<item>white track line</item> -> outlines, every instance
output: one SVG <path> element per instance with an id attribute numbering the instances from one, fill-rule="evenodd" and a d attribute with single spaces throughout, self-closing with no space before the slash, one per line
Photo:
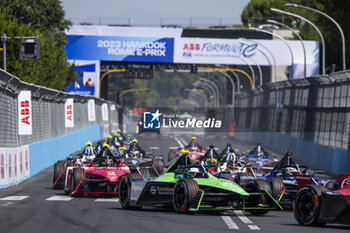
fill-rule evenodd
<path id="1" fill-rule="evenodd" d="M 95 202 L 119 202 L 119 199 L 117 198 L 99 198 L 95 199 Z"/>
<path id="2" fill-rule="evenodd" d="M 250 225 L 248 224 L 253 224 L 253 223 L 249 218 L 245 216 L 243 212 L 240 210 L 235 210 L 234 212 L 243 223 L 247 224 L 250 229 L 253 230 L 262 230 L 256 225 Z"/>
<path id="3" fill-rule="evenodd" d="M 174 146 L 172 147 L 168 147 L 170 151 L 171 150 L 175 150 L 179 148 L 178 146 Z"/>
<path id="4" fill-rule="evenodd" d="M 175 141 L 179 144 L 180 147 L 184 147 L 184 143 L 183 145 L 182 143 L 179 139 L 175 137 Z"/>
<path id="5" fill-rule="evenodd" d="M 49 198 L 46 199 L 46 201 L 69 201 L 73 199 L 73 198 L 69 196 L 65 196 L 61 195 L 60 196 L 56 195 L 58 196 L 53 196 Z"/>
<path id="6" fill-rule="evenodd" d="M 248 225 L 248 227 L 252 230 L 261 230 L 258 226 L 254 225 Z"/>
<path id="7" fill-rule="evenodd" d="M 157 146 L 153 146 L 148 148 L 151 150 L 159 150 L 161 148 Z"/>
<path id="8" fill-rule="evenodd" d="M 230 216 L 221 216 L 221 217 L 228 227 L 228 228 L 232 230 L 239 229 L 239 228 L 236 223 L 232 220 Z"/>
<path id="9" fill-rule="evenodd" d="M 30 196 L 5 196 L 7 197 L 0 198 L 0 201 L 18 201 L 23 200 L 29 197 Z"/>
<path id="10" fill-rule="evenodd" d="M 179 138 L 183 144 L 183 145 L 187 145 L 187 143 L 183 138 Z"/>

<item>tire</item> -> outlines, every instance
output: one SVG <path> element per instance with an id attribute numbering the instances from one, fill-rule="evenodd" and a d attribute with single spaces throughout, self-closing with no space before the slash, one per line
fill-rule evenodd
<path id="1" fill-rule="evenodd" d="M 171 150 L 170 149 L 168 153 L 168 157 L 167 160 L 168 158 L 167 163 L 168 163 L 176 157 L 176 151 L 172 149 Z"/>
<path id="2" fill-rule="evenodd" d="M 279 177 L 270 177 L 267 179 L 271 186 L 272 192 L 270 193 L 272 197 L 276 199 L 277 201 L 278 197 L 278 196 L 284 188 L 285 187 L 281 178 Z"/>
<path id="3" fill-rule="evenodd" d="M 265 190 L 269 193 L 271 194 L 272 192 L 271 186 L 269 182 L 267 180 L 263 179 L 256 179 L 254 180 L 249 180 L 247 184 L 245 190 L 249 192 L 259 192 L 259 190 Z M 263 195 L 259 195 L 255 196 L 252 196 L 249 198 L 251 202 L 257 203 L 256 204 L 257 207 L 258 205 L 259 204 L 268 204 L 266 197 Z M 247 211 L 249 212 L 253 215 L 263 215 L 269 212 L 269 210 L 262 209 L 258 209 L 256 210 L 251 210 Z"/>
<path id="4" fill-rule="evenodd" d="M 182 179 L 178 181 L 177 182 L 174 187 L 173 202 L 174 210 L 179 213 L 183 213 L 187 212 L 190 206 L 199 192 L 199 187 L 196 181 L 195 180 L 187 179 Z"/>
<path id="5" fill-rule="evenodd" d="M 153 158 L 152 160 L 152 164 L 153 168 L 157 171 L 158 175 L 158 176 L 162 174 L 164 169 L 164 162 L 159 158 Z"/>
<path id="6" fill-rule="evenodd" d="M 130 203 L 131 185 L 131 178 L 129 174 L 124 174 L 120 179 L 118 184 L 119 196 L 119 202 L 122 208 L 125 209 L 131 209 Z"/>
<path id="7" fill-rule="evenodd" d="M 58 161 L 58 162 L 54 164 L 53 177 L 53 189 L 63 189 L 64 187 L 64 182 L 66 174 L 66 164 L 62 161 Z"/>
<path id="8" fill-rule="evenodd" d="M 83 168 L 79 168 L 75 167 L 72 172 L 71 178 L 70 189 L 70 193 L 72 197 L 80 196 L 78 195 L 80 194 L 75 192 L 79 190 L 79 188 L 80 188 L 84 186 L 84 182 L 83 180 L 85 176 L 85 172 Z"/>
<path id="9" fill-rule="evenodd" d="M 307 185 L 299 189 L 293 202 L 293 213 L 297 221 L 300 225 L 309 226 L 313 226 L 322 225 L 325 223 L 320 223 L 318 222 L 320 211 L 320 199 L 322 195 L 321 191 L 325 191 L 325 187 L 314 185 Z"/>

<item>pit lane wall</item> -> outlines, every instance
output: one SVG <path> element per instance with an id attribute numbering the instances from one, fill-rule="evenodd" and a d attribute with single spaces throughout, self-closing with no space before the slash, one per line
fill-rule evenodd
<path id="1" fill-rule="evenodd" d="M 69 155 L 81 149 L 87 141 L 96 141 L 102 138 L 103 129 L 99 124 L 81 129 L 73 131 L 67 134 L 34 142 L 23 146 L 12 148 L 0 148 L 0 188 L 5 188 L 17 184 L 47 168 L 57 161 L 65 158 Z"/>

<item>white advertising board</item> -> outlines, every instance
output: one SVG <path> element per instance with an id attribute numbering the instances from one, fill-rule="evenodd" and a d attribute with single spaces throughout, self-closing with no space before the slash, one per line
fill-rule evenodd
<path id="1" fill-rule="evenodd" d="M 108 119 L 108 105 L 109 104 L 105 103 L 104 104 L 103 103 L 101 107 L 102 115 L 102 120 L 104 121 L 108 121 L 109 117 Z"/>
<path id="2" fill-rule="evenodd" d="M 20 91 L 18 95 L 18 134 L 21 135 L 31 135 L 32 133 L 32 108 L 31 95 L 31 91 Z"/>
<path id="3" fill-rule="evenodd" d="M 74 126 L 74 102 L 73 98 L 70 98 L 66 100 L 65 105 L 65 127 L 68 128 L 73 128 Z"/>
<path id="4" fill-rule="evenodd" d="M 88 99 L 88 121 L 94 121 L 96 120 L 95 105 L 95 101 L 94 99 L 90 99 L 89 101 Z"/>

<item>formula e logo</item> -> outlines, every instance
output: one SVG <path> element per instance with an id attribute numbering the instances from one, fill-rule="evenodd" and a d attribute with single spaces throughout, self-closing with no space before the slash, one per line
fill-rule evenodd
<path id="1" fill-rule="evenodd" d="M 157 190 L 155 186 L 150 186 L 150 190 L 149 188 L 151 194 L 153 195 L 157 195 Z"/>
<path id="2" fill-rule="evenodd" d="M 344 179 L 341 184 L 341 188 L 346 187 L 344 186 L 350 185 L 350 178 L 348 177 Z"/>
<path id="3" fill-rule="evenodd" d="M 160 129 L 161 125 L 161 117 L 162 113 L 159 113 L 159 109 L 155 112 L 144 112 L 143 115 L 143 128 L 146 129 Z"/>

